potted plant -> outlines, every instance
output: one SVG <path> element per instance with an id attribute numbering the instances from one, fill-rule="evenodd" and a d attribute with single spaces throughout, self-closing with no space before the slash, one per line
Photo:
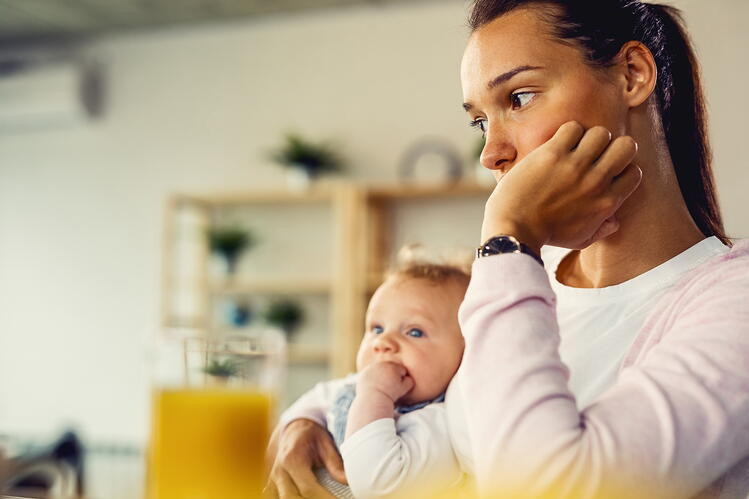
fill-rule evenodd
<path id="1" fill-rule="evenodd" d="M 233 274 L 242 251 L 249 249 L 256 244 L 255 236 L 250 232 L 235 226 L 225 226 L 223 227 L 213 227 L 208 230 L 208 235 L 209 245 L 212 252 L 222 257 L 226 265 L 226 270 L 229 275 Z"/>
<path id="2" fill-rule="evenodd" d="M 479 137 L 474 144 L 471 153 L 472 161 L 475 166 L 475 178 L 478 183 L 483 184 L 492 185 L 495 181 L 493 176 L 490 171 L 483 167 L 480 161 L 480 158 L 486 142 L 484 137 Z"/>
<path id="3" fill-rule="evenodd" d="M 226 385 L 231 377 L 236 376 L 239 372 L 239 365 L 232 359 L 228 358 L 226 359 L 213 359 L 203 368 L 203 372 L 208 375 L 215 384 L 220 385 Z"/>
<path id="4" fill-rule="evenodd" d="M 266 322 L 276 326 L 283 330 L 287 335 L 291 336 L 304 320 L 304 310 L 298 303 L 292 300 L 277 300 L 270 304 L 264 315 Z"/>
<path id="5" fill-rule="evenodd" d="M 316 143 L 309 141 L 294 133 L 290 133 L 285 136 L 284 143 L 272 153 L 273 160 L 287 168 L 289 173 L 289 184 L 295 188 L 306 188 L 318 177 L 323 174 L 341 172 L 344 168 L 343 162 L 332 146 L 327 143 Z"/>

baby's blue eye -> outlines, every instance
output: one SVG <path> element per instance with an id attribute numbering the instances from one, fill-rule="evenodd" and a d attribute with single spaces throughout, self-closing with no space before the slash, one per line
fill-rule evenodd
<path id="1" fill-rule="evenodd" d="M 424 334 L 422 330 L 416 328 L 412 328 L 407 333 L 409 336 L 418 338 L 424 336 Z"/>
<path id="2" fill-rule="evenodd" d="M 380 326 L 373 326 L 371 330 L 374 334 L 380 334 L 384 332 L 384 328 L 383 328 Z"/>

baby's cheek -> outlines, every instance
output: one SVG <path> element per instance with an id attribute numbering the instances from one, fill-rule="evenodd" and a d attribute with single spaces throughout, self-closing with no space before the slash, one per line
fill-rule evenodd
<path id="1" fill-rule="evenodd" d="M 365 342 L 362 342 L 356 358 L 356 369 L 358 373 L 365 368 L 370 363 L 369 360 L 368 350 L 366 347 Z"/>

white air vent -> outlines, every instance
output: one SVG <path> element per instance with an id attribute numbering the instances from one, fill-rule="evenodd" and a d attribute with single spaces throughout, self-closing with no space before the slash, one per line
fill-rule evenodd
<path id="1" fill-rule="evenodd" d="M 16 69 L 0 73 L 0 132 L 15 131 L 64 126 L 81 121 L 87 117 L 88 113 L 84 104 L 84 72 L 79 64 L 72 62 L 46 62 L 20 66 Z"/>

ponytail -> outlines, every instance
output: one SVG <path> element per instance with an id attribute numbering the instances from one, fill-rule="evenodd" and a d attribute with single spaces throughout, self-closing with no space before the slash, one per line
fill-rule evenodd
<path id="1" fill-rule="evenodd" d="M 704 235 L 717 237 L 725 244 L 731 244 L 725 233 L 717 197 L 711 164 L 712 154 L 707 131 L 707 119 L 699 65 L 693 48 L 685 29 L 681 14 L 676 8 L 659 4 L 644 4 L 650 10 L 655 19 L 655 25 L 660 28 L 664 42 L 659 48 L 655 62 L 659 63 L 657 94 L 660 104 L 660 113 L 667 143 L 683 198 L 695 223 Z"/>

